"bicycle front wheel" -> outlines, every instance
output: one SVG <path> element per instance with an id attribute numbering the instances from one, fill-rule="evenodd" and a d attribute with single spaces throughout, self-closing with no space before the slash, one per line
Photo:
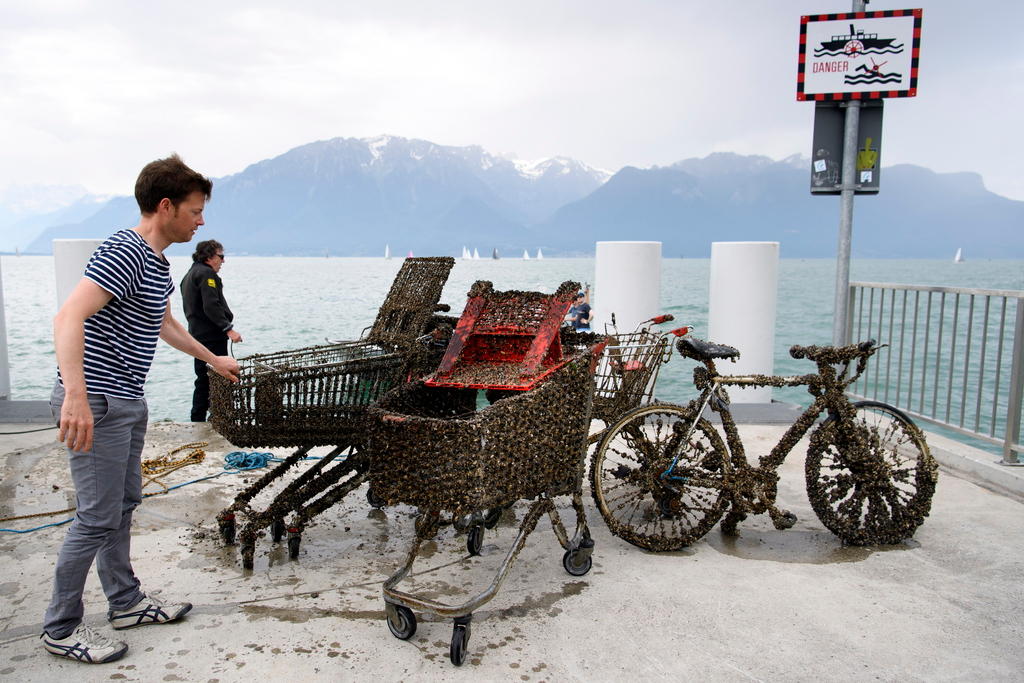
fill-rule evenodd
<path id="1" fill-rule="evenodd" d="M 812 436 L 805 467 L 807 491 L 812 507 L 824 526 L 849 545 L 895 544 L 911 537 L 929 513 L 937 479 L 937 465 L 930 453 L 922 433 L 910 419 L 894 407 L 874 400 L 854 403 L 855 413 L 852 423 L 844 424 L 841 419 L 827 419 Z"/>
<path id="2" fill-rule="evenodd" d="M 628 542 L 651 551 L 676 550 L 689 545 L 707 533 L 723 514 L 726 502 L 723 486 L 723 465 L 726 461 L 726 449 L 719 435 L 708 421 L 679 405 L 654 404 L 629 411 L 611 425 L 591 458 L 590 473 L 593 498 L 611 532 Z M 679 459 L 671 472 L 666 472 L 677 454 Z"/>

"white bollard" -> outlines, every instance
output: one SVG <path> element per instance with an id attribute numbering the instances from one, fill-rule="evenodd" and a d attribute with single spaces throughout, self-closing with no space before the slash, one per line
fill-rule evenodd
<path id="1" fill-rule="evenodd" d="M 742 356 L 735 364 L 727 361 L 718 361 L 718 369 L 724 374 L 773 374 L 779 250 L 779 242 L 712 242 L 709 294 L 709 324 L 707 337 L 710 341 L 736 347 Z M 732 400 L 738 403 L 771 403 L 772 387 L 747 388 L 729 387 Z"/>
<path id="2" fill-rule="evenodd" d="M 592 331 L 603 332 L 614 312 L 618 331 L 622 333 L 633 331 L 637 324 L 659 314 L 661 291 L 661 242 L 649 241 L 602 241 L 596 243 L 594 297 L 591 303 L 593 310 Z"/>
<path id="3" fill-rule="evenodd" d="M 61 307 L 71 292 L 81 279 L 89 259 L 102 240 L 96 239 L 54 239 L 52 242 L 56 283 L 57 301 L 57 309 Z"/>
<path id="4" fill-rule="evenodd" d="M 11 386 L 10 385 L 10 369 L 7 344 L 5 306 L 4 302 L 2 278 L 2 266 L 0 266 L 0 400 L 6 400 L 10 399 Z"/>

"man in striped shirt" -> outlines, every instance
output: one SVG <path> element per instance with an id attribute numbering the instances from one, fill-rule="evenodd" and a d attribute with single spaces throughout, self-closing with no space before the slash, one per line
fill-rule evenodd
<path id="1" fill-rule="evenodd" d="M 108 603 L 108 618 L 114 629 L 164 623 L 179 618 L 191 609 L 191 603 L 168 600 L 143 592 L 130 562 L 130 529 L 133 509 L 141 502 L 141 454 L 149 418 L 143 388 L 155 351 L 158 337 L 175 348 L 209 364 L 218 374 L 237 382 L 238 363 L 230 356 L 217 356 L 196 341 L 172 315 L 168 300 L 174 289 L 164 251 L 170 244 L 188 242 L 203 223 L 203 210 L 212 190 L 212 181 L 186 166 L 177 155 L 149 163 L 140 173 L 134 191 L 142 214 L 138 226 L 117 232 L 99 246 L 88 263 L 84 276 L 53 319 L 58 375 L 50 406 L 59 421 L 59 440 L 66 444 L 76 495 L 77 511 L 58 556 L 52 598 L 44 618 L 43 647 L 52 654 L 88 663 L 112 662 L 125 654 L 127 645 L 98 633 L 83 623 L 83 588 L 94 560 Z"/>

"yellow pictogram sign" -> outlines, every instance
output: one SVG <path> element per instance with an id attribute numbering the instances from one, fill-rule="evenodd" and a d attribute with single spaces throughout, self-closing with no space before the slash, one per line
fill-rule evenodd
<path id="1" fill-rule="evenodd" d="M 874 168 L 877 163 L 878 155 L 878 150 L 871 150 L 872 141 L 872 137 L 867 137 L 865 143 L 865 147 L 858 152 L 857 159 L 857 170 L 870 170 Z"/>

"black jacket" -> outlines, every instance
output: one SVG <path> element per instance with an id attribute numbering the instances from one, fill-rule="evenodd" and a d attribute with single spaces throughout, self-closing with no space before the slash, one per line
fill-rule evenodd
<path id="1" fill-rule="evenodd" d="M 198 340 L 215 340 L 224 338 L 232 326 L 233 315 L 224 297 L 222 280 L 207 263 L 194 263 L 181 282 L 181 291 L 189 333 Z"/>

